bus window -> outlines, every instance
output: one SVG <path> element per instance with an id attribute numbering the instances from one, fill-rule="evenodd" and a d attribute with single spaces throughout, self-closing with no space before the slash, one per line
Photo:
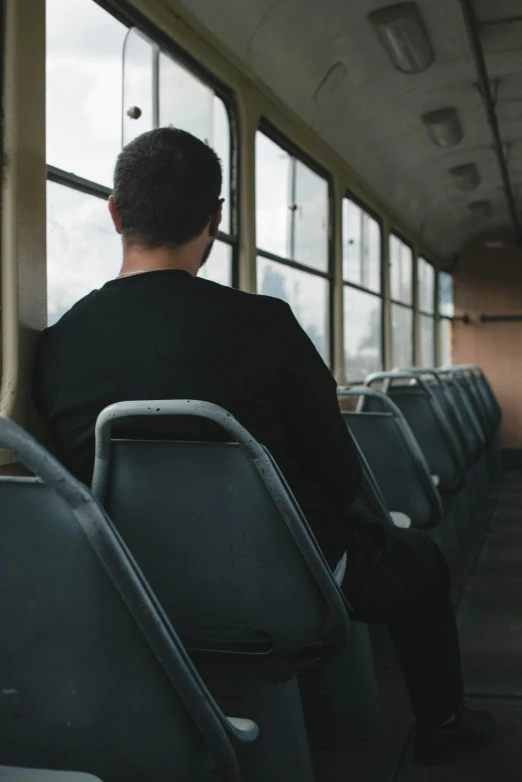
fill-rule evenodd
<path id="1" fill-rule="evenodd" d="M 124 51 L 123 142 L 127 143 L 141 133 L 154 127 L 171 125 L 191 133 L 215 149 L 222 162 L 223 170 L 223 193 L 225 200 L 221 230 L 228 235 L 231 231 L 230 174 L 231 158 L 230 149 L 231 145 L 230 122 L 224 102 L 213 89 L 188 70 L 168 53 L 160 50 L 156 44 L 143 36 L 139 30 L 133 29 L 128 34 Z M 216 271 L 220 279 L 231 278 L 231 269 Z M 214 257 L 207 268 L 217 268 Z M 228 257 L 228 253 L 221 253 L 221 261 Z"/>
<path id="2" fill-rule="evenodd" d="M 435 324 L 434 317 L 421 313 L 419 317 L 420 341 L 419 345 L 420 351 L 419 364 L 423 367 L 431 367 L 435 365 Z"/>
<path id="3" fill-rule="evenodd" d="M 454 304 L 453 279 L 451 275 L 445 272 L 439 272 L 439 302 L 438 302 L 440 318 L 439 327 L 440 351 L 440 361 L 443 366 L 452 365 L 452 342 L 453 338 L 452 329 L 453 325 L 451 320 L 454 315 Z"/>
<path id="4" fill-rule="evenodd" d="M 106 201 L 109 194 L 115 160 L 121 148 L 122 49 L 128 29 L 92 0 L 47 0 L 46 18 L 47 52 L 47 159 L 50 180 L 47 187 L 47 307 L 49 324 L 56 322 L 75 302 L 116 275 L 121 265 L 121 244 L 110 219 Z"/>
<path id="5" fill-rule="evenodd" d="M 225 200 L 221 235 L 201 273 L 203 277 L 228 285 L 233 283 L 236 237 L 232 235 L 231 187 L 232 137 L 227 107 L 212 88 L 192 74 L 137 29 L 130 29 L 92 0 L 47 0 L 47 161 L 48 165 L 47 274 L 48 324 L 56 322 L 77 300 L 115 276 L 121 264 L 121 243 L 113 228 L 106 202 L 111 190 L 115 162 L 123 143 L 152 128 L 172 123 L 197 135 L 215 148 L 223 164 L 223 196 Z"/>
<path id="6" fill-rule="evenodd" d="M 47 122 L 47 164 L 111 188 L 114 163 L 121 147 L 122 48 L 128 29 L 92 0 L 47 0 L 46 17 L 47 54 L 46 71 L 47 87 L 46 100 Z"/>
<path id="7" fill-rule="evenodd" d="M 390 235 L 390 273 L 391 295 L 391 300 L 404 304 L 412 305 L 412 286 L 413 254 L 411 248 L 395 235 Z"/>
<path id="8" fill-rule="evenodd" d="M 95 196 L 48 181 L 47 186 L 47 259 L 48 293 L 48 324 L 52 325 L 77 301 L 118 274 L 121 264 L 121 241 L 111 222 L 105 201 Z"/>
<path id="9" fill-rule="evenodd" d="M 257 284 L 259 293 L 280 298 L 290 303 L 295 315 L 325 361 L 330 362 L 330 284 L 328 235 L 329 231 L 329 186 L 326 178 L 295 157 L 261 131 L 256 133 L 256 230 L 258 251 L 257 268 Z"/>
<path id="10" fill-rule="evenodd" d="M 451 274 L 444 272 L 440 272 L 439 277 L 439 312 L 442 317 L 448 317 L 450 318 L 454 316 L 454 303 L 453 278 Z"/>
<path id="11" fill-rule="evenodd" d="M 392 339 L 392 360 L 394 366 L 403 367 L 410 367 L 414 362 L 414 358 L 412 293 L 413 253 L 411 248 L 397 236 L 392 233 L 389 246 L 390 268 Z"/>
<path id="12" fill-rule="evenodd" d="M 381 240 L 381 229 L 379 223 L 369 213 L 347 196 L 343 201 L 342 245 L 343 249 L 343 275 L 344 287 L 343 300 L 345 375 L 347 382 L 355 382 L 363 379 L 372 372 L 380 370 L 383 366 L 382 345 Z"/>
<path id="13" fill-rule="evenodd" d="M 293 209 L 294 221 L 293 239 L 294 243 L 294 249 L 293 256 L 295 260 L 307 266 L 327 272 L 329 259 L 328 246 L 328 182 L 298 160 L 295 160 L 295 201 Z"/>
<path id="14" fill-rule="evenodd" d="M 421 366 L 428 367 L 435 365 L 435 320 L 434 316 L 435 310 L 435 268 L 424 258 L 418 257 L 418 273 L 417 277 L 418 283 L 418 308 L 420 312 L 419 319 L 419 332 L 420 338 L 419 349 L 419 361 Z"/>
<path id="15" fill-rule="evenodd" d="M 391 308 L 392 342 L 392 353 L 394 366 L 405 368 L 412 366 L 413 362 L 413 310 L 400 304 L 392 303 Z"/>
<path id="16" fill-rule="evenodd" d="M 155 45 L 137 30 L 133 29 L 128 31 L 124 45 L 123 90 L 122 141 L 123 146 L 141 134 L 154 128 L 156 124 L 155 120 L 156 108 L 153 102 L 153 89 L 154 71 L 157 54 Z"/>

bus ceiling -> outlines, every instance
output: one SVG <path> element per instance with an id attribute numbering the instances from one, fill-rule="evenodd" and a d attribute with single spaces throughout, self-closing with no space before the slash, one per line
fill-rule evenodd
<path id="1" fill-rule="evenodd" d="M 449 258 L 480 231 L 511 225 L 516 238 L 521 243 L 522 175 L 522 9 L 519 0 L 459 0 L 426 0 L 388 5 L 380 0 L 276 0 L 181 0 L 183 5 L 275 93 L 348 162 L 350 166 L 431 243 Z"/>

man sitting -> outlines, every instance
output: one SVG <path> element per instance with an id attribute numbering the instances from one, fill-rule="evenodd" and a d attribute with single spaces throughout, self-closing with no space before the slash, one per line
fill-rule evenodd
<path id="1" fill-rule="evenodd" d="M 494 727 L 488 713 L 465 710 L 457 631 L 451 602 L 449 570 L 436 545 L 423 533 L 395 528 L 376 519 L 358 517 L 348 509 L 358 490 L 362 470 L 338 406 L 335 380 L 286 303 L 276 298 L 247 294 L 196 277 L 209 255 L 221 222 L 221 164 L 213 151 L 190 134 L 169 127 L 148 132 L 131 142 L 118 157 L 109 209 L 117 232 L 123 236 L 123 264 L 119 276 L 80 301 L 44 334 L 35 377 L 35 400 L 50 428 L 60 456 L 74 474 L 89 485 L 93 472 L 95 422 L 102 408 L 123 400 L 194 398 L 216 403 L 231 412 L 248 431 L 272 453 L 297 498 L 332 569 L 349 553 L 342 588 L 357 620 L 386 623 L 393 638 L 417 720 L 413 757 L 420 763 L 434 763 L 484 741 Z"/>

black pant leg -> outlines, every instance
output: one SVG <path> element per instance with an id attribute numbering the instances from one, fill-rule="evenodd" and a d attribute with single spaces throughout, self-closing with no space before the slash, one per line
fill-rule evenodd
<path id="1" fill-rule="evenodd" d="M 406 529 L 400 529 L 363 514 L 359 514 L 350 521 L 349 539 L 351 543 L 349 564 L 342 588 L 354 611 L 352 619 L 361 621 L 386 623 L 395 645 L 416 718 L 423 723 L 440 723 L 454 714 L 462 702 L 463 690 L 458 634 L 451 599 L 451 579 L 448 567 L 438 547 L 425 533 Z"/>

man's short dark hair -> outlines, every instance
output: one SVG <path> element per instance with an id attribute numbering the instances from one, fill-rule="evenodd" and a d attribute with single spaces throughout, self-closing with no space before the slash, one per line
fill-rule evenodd
<path id="1" fill-rule="evenodd" d="M 175 247 L 182 246 L 202 233 L 218 206 L 222 183 L 222 173 L 219 159 L 213 150 L 194 136 L 184 131 L 171 127 L 163 127 L 142 134 L 127 145 L 119 155 L 115 168 L 113 196 L 118 213 L 123 236 L 130 242 L 136 242 L 152 248 L 168 245 Z"/>

